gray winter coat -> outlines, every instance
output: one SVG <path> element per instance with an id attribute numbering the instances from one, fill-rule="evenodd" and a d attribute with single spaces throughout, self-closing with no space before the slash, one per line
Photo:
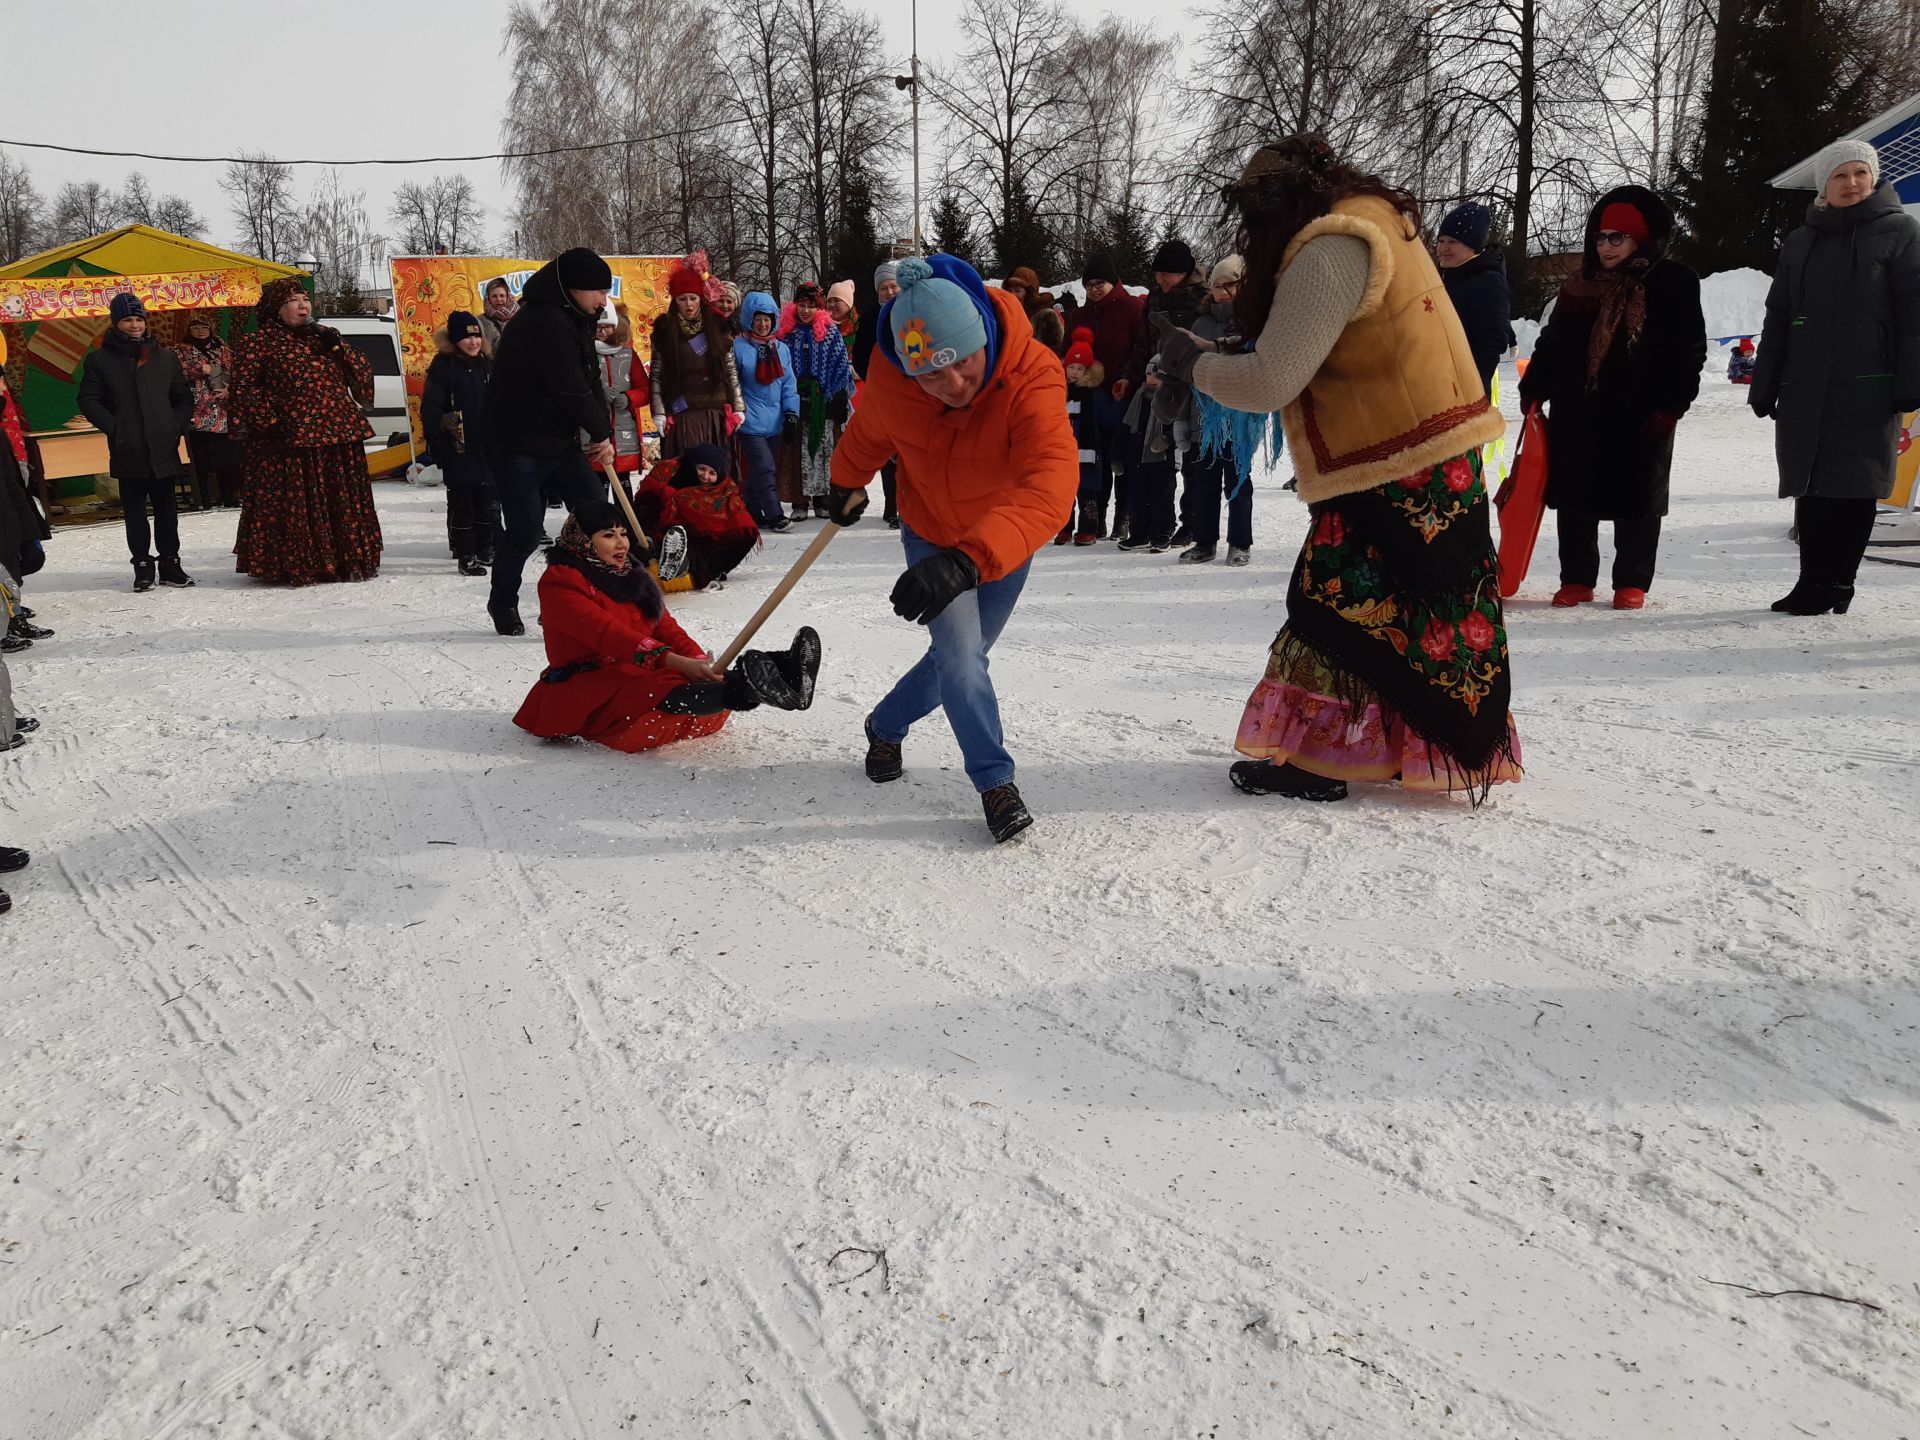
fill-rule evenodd
<path id="1" fill-rule="evenodd" d="M 1883 184 L 1868 199 L 1848 208 L 1811 207 L 1806 224 L 1788 236 L 1772 287 L 1749 400 L 1757 415 L 1774 417 L 1781 497 L 1885 498 L 1892 492 L 1901 414 L 1920 407 L 1920 224 L 1904 213 L 1892 185 Z"/>

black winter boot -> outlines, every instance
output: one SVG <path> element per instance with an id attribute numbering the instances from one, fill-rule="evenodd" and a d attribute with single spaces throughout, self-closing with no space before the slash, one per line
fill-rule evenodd
<path id="1" fill-rule="evenodd" d="M 16 611 L 8 627 L 8 633 L 30 641 L 34 640 L 52 638 L 55 633 L 52 629 L 33 624 L 23 611 Z"/>
<path id="2" fill-rule="evenodd" d="M 178 555 L 161 557 L 158 563 L 158 581 L 161 586 L 172 588 L 186 588 L 194 586 L 195 581 L 183 571 Z"/>
<path id="3" fill-rule="evenodd" d="M 875 734 L 870 717 L 865 723 L 865 732 L 869 745 L 865 761 L 865 772 L 870 781 L 877 783 L 887 783 L 901 778 L 904 771 L 902 748 L 900 744 L 883 740 Z"/>
<path id="4" fill-rule="evenodd" d="M 990 831 L 996 843 L 1005 843 L 1032 825 L 1033 817 L 1025 805 L 1015 784 L 1008 782 L 982 793 L 983 810 Z"/>
<path id="5" fill-rule="evenodd" d="M 489 573 L 487 565 L 475 556 L 464 556 L 459 559 L 457 569 L 460 575 L 468 577 L 485 577 Z"/>
<path id="6" fill-rule="evenodd" d="M 1319 802 L 1332 802 L 1348 798 L 1347 782 L 1317 776 L 1290 763 L 1276 764 L 1270 760 L 1236 762 L 1229 770 L 1233 786 L 1244 793 L 1257 796 L 1276 794 L 1288 798 Z"/>
<path id="7" fill-rule="evenodd" d="M 489 602 L 488 612 L 493 621 L 497 634 L 504 636 L 522 636 L 527 633 L 516 606 L 497 607 Z"/>
<path id="8" fill-rule="evenodd" d="M 146 592 L 153 588 L 156 578 L 156 567 L 153 559 L 136 559 L 131 562 L 134 570 L 134 579 L 133 588 L 136 593 Z"/>
<path id="9" fill-rule="evenodd" d="M 802 627 L 788 652 L 749 651 L 742 654 L 736 663 L 746 682 L 760 701 L 779 709 L 797 711 L 809 708 L 814 697 L 815 681 L 821 658 L 820 637 L 809 627 Z"/>

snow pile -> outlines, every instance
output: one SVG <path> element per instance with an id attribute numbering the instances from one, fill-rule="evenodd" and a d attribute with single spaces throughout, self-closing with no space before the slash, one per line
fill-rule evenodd
<path id="1" fill-rule="evenodd" d="M 1764 323 L 1766 301 L 1772 278 L 1759 270 L 1744 268 L 1706 276 L 1701 283 L 1701 296 L 1707 336 L 1711 340 L 1759 334 Z"/>
<path id="2" fill-rule="evenodd" d="M 1544 326 L 1545 321 L 1517 318 L 1511 322 L 1517 340 L 1513 353 L 1515 359 L 1530 360 L 1539 335 Z"/>

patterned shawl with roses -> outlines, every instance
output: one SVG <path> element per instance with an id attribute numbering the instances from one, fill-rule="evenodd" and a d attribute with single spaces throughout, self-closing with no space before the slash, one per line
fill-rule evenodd
<path id="1" fill-rule="evenodd" d="M 1376 700 L 1399 714 L 1411 730 L 1455 766 L 1475 792 L 1483 792 L 1499 760 L 1509 758 L 1509 662 L 1480 455 L 1479 450 L 1361 494 L 1335 498 L 1312 506 L 1312 526 L 1289 584 L 1287 641 L 1304 644 L 1321 655 L 1345 682 L 1338 698 L 1357 709 Z"/>

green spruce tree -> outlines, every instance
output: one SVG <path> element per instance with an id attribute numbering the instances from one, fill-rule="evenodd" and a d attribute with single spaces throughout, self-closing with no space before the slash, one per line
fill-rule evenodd
<path id="1" fill-rule="evenodd" d="M 978 246 L 965 207 L 957 193 L 949 191 L 942 194 L 934 206 L 931 216 L 931 248 L 972 264 L 977 264 Z"/>

